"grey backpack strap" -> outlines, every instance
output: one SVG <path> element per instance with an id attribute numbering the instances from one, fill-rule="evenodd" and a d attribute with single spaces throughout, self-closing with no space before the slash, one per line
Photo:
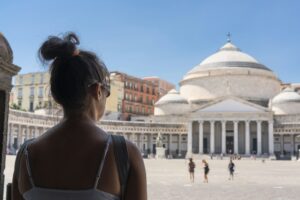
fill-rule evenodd
<path id="1" fill-rule="evenodd" d="M 112 135 L 112 138 L 114 147 L 114 151 L 115 159 L 118 169 L 119 178 L 121 186 L 121 200 L 124 200 L 125 196 L 126 189 L 129 172 L 129 166 L 130 168 L 128 153 L 125 138 L 122 136 L 116 135 Z"/>

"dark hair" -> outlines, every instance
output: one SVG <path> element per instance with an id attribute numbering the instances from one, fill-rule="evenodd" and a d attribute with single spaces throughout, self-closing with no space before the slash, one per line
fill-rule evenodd
<path id="1" fill-rule="evenodd" d="M 86 105 L 86 101 L 89 85 L 99 82 L 105 84 L 109 84 L 109 73 L 104 63 L 93 53 L 88 51 L 77 50 L 76 46 L 80 43 L 78 37 L 73 33 L 68 33 L 61 38 L 56 36 L 50 36 L 41 46 L 39 50 L 39 57 L 42 62 L 52 61 L 50 68 L 50 75 L 51 73 L 50 81 L 51 93 L 53 97 L 58 103 L 62 105 L 65 110 L 72 109 L 81 109 Z"/>

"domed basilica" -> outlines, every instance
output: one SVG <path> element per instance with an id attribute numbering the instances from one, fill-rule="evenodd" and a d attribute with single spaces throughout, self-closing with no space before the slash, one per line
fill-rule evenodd
<path id="1" fill-rule="evenodd" d="M 300 96 L 291 85 L 283 84 L 271 69 L 260 63 L 253 57 L 243 52 L 229 40 L 226 44 L 220 48 L 217 52 L 203 60 L 200 64 L 196 66 L 186 73 L 179 84 L 179 91 L 171 90 L 155 104 L 155 115 L 151 117 L 151 121 L 186 123 L 188 132 L 187 137 L 187 156 L 198 154 L 239 154 L 248 155 L 255 154 L 261 156 L 265 155 L 268 156 L 275 154 L 279 156 L 290 155 L 294 155 L 300 148 Z"/>

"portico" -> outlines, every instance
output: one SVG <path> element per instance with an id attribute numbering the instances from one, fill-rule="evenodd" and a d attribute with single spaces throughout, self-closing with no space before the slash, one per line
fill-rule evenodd
<path id="1" fill-rule="evenodd" d="M 190 154 L 242 154 L 246 155 L 255 154 L 260 155 L 264 154 L 273 155 L 274 151 L 273 132 L 273 115 L 271 111 L 263 107 L 243 100 L 235 97 L 225 97 L 217 100 L 202 107 L 195 111 L 190 115 L 190 119 L 188 127 L 188 149 Z"/>

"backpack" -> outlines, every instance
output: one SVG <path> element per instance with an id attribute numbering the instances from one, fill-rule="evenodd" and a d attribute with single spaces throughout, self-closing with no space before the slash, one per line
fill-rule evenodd
<path id="1" fill-rule="evenodd" d="M 125 199 L 125 195 L 128 177 L 129 173 L 129 169 L 130 167 L 128 153 L 125 139 L 123 136 L 117 135 L 112 135 L 112 139 L 114 146 L 114 151 L 115 159 L 118 169 L 119 179 L 121 186 L 121 200 L 123 200 Z"/>

